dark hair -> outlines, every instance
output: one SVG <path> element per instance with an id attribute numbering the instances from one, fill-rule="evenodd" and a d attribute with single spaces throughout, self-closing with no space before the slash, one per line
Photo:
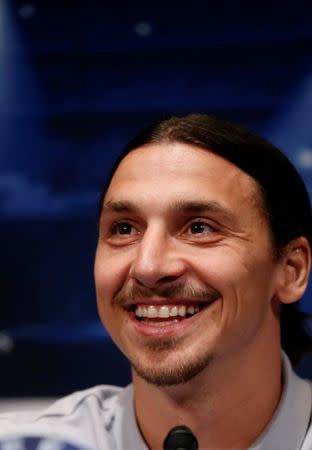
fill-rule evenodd
<path id="1" fill-rule="evenodd" d="M 168 142 L 179 142 L 197 146 L 208 150 L 228 160 L 248 174 L 257 181 L 262 199 L 262 207 L 266 216 L 272 232 L 274 250 L 278 252 L 293 239 L 300 236 L 305 236 L 312 248 L 312 219 L 310 202 L 308 193 L 303 181 L 295 168 L 283 153 L 268 141 L 246 129 L 228 122 L 203 114 L 191 114 L 183 117 L 170 117 L 156 122 L 136 135 L 128 144 L 116 162 L 114 166 L 107 184 L 107 189 L 120 161 L 130 152 L 146 144 Z M 309 316 L 299 310 L 297 304 L 281 304 L 281 331 L 282 347 L 288 355 L 293 364 L 297 364 L 304 354 L 312 351 L 312 340 L 306 330 L 306 321 Z M 106 188 L 101 197 L 100 210 L 105 194 Z"/>

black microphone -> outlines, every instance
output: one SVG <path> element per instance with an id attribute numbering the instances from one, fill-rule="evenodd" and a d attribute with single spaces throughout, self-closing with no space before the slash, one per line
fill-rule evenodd
<path id="1" fill-rule="evenodd" d="M 182 426 L 177 426 L 171 429 L 168 434 L 164 441 L 163 446 L 163 450 L 198 450 L 198 441 L 193 433 L 188 427 L 181 425 Z"/>

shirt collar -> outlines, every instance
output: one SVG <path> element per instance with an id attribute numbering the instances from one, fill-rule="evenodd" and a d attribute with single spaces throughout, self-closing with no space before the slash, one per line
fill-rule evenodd
<path id="1" fill-rule="evenodd" d="M 123 405 L 121 417 L 116 421 L 115 427 L 115 431 L 116 449 L 125 450 L 133 449 L 138 450 L 149 450 L 145 443 L 139 430 L 138 425 L 136 420 L 136 416 L 134 406 L 134 394 L 133 385 L 129 384 L 119 395 L 119 403 Z"/>
<path id="2" fill-rule="evenodd" d="M 310 423 L 310 419 L 312 403 L 312 392 L 309 382 L 298 377 L 293 371 L 289 360 L 285 353 L 283 353 L 283 378 L 284 384 L 282 396 L 279 404 L 269 424 L 257 440 L 248 450 L 300 450 L 308 429 Z M 144 442 L 138 428 L 135 416 L 133 397 L 133 386 L 129 384 L 122 394 L 122 402 L 125 407 L 126 415 L 121 422 L 119 432 L 116 437 L 118 442 L 117 447 L 123 450 L 131 448 L 139 450 L 149 450 Z"/>
<path id="3" fill-rule="evenodd" d="M 301 447 L 307 432 L 310 422 L 312 398 L 310 383 L 298 377 L 293 371 L 289 360 L 285 353 L 283 353 L 283 374 L 284 386 L 282 396 L 279 405 L 268 426 L 254 444 L 250 448 L 250 450 L 299 450 Z"/>

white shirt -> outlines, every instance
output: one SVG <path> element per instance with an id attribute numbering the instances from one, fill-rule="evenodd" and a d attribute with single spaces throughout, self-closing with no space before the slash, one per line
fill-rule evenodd
<path id="1" fill-rule="evenodd" d="M 10 413 L 0 415 L 0 450 L 19 450 L 18 440 L 25 436 L 43 436 L 48 439 L 64 441 L 82 448 L 102 450 L 148 450 L 139 431 L 136 421 L 133 403 L 133 389 L 132 385 L 122 388 L 107 385 L 103 385 L 75 393 L 59 400 L 43 412 L 21 413 Z M 312 399 L 312 384 L 308 381 L 301 379 L 292 371 L 288 358 L 284 357 L 283 369 L 284 373 L 284 389 L 280 403 L 269 425 L 249 450 L 312 450 L 312 428 L 310 423 L 311 419 Z M 13 439 L 17 439 L 13 446 L 8 445 Z M 58 448 L 49 446 L 39 448 Z M 209 442 L 205 448 L 209 449 Z"/>

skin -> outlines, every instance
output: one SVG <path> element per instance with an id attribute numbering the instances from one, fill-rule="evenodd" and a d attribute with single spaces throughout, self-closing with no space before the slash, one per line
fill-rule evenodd
<path id="1" fill-rule="evenodd" d="M 133 368 L 134 399 L 138 425 L 149 449 L 162 450 L 163 441 L 169 429 L 178 424 L 186 424 L 196 433 L 200 448 L 246 448 L 258 437 L 270 420 L 279 402 L 282 387 L 281 374 L 279 307 L 281 302 L 292 302 L 300 298 L 306 287 L 310 261 L 308 244 L 303 237 L 291 242 L 282 256 L 277 259 L 272 249 L 272 236 L 260 206 L 260 199 L 257 184 L 251 177 L 229 162 L 207 150 L 179 143 L 149 144 L 135 150 L 124 158 L 114 175 L 104 200 L 95 265 L 95 276 L 98 307 L 101 320 L 117 345 L 130 361 Z M 211 294 L 213 299 L 211 305 L 192 318 L 185 321 L 188 325 L 164 334 L 159 329 L 155 332 L 138 329 L 129 309 L 132 304 L 139 303 L 156 305 L 183 302 L 187 304 Z"/>

